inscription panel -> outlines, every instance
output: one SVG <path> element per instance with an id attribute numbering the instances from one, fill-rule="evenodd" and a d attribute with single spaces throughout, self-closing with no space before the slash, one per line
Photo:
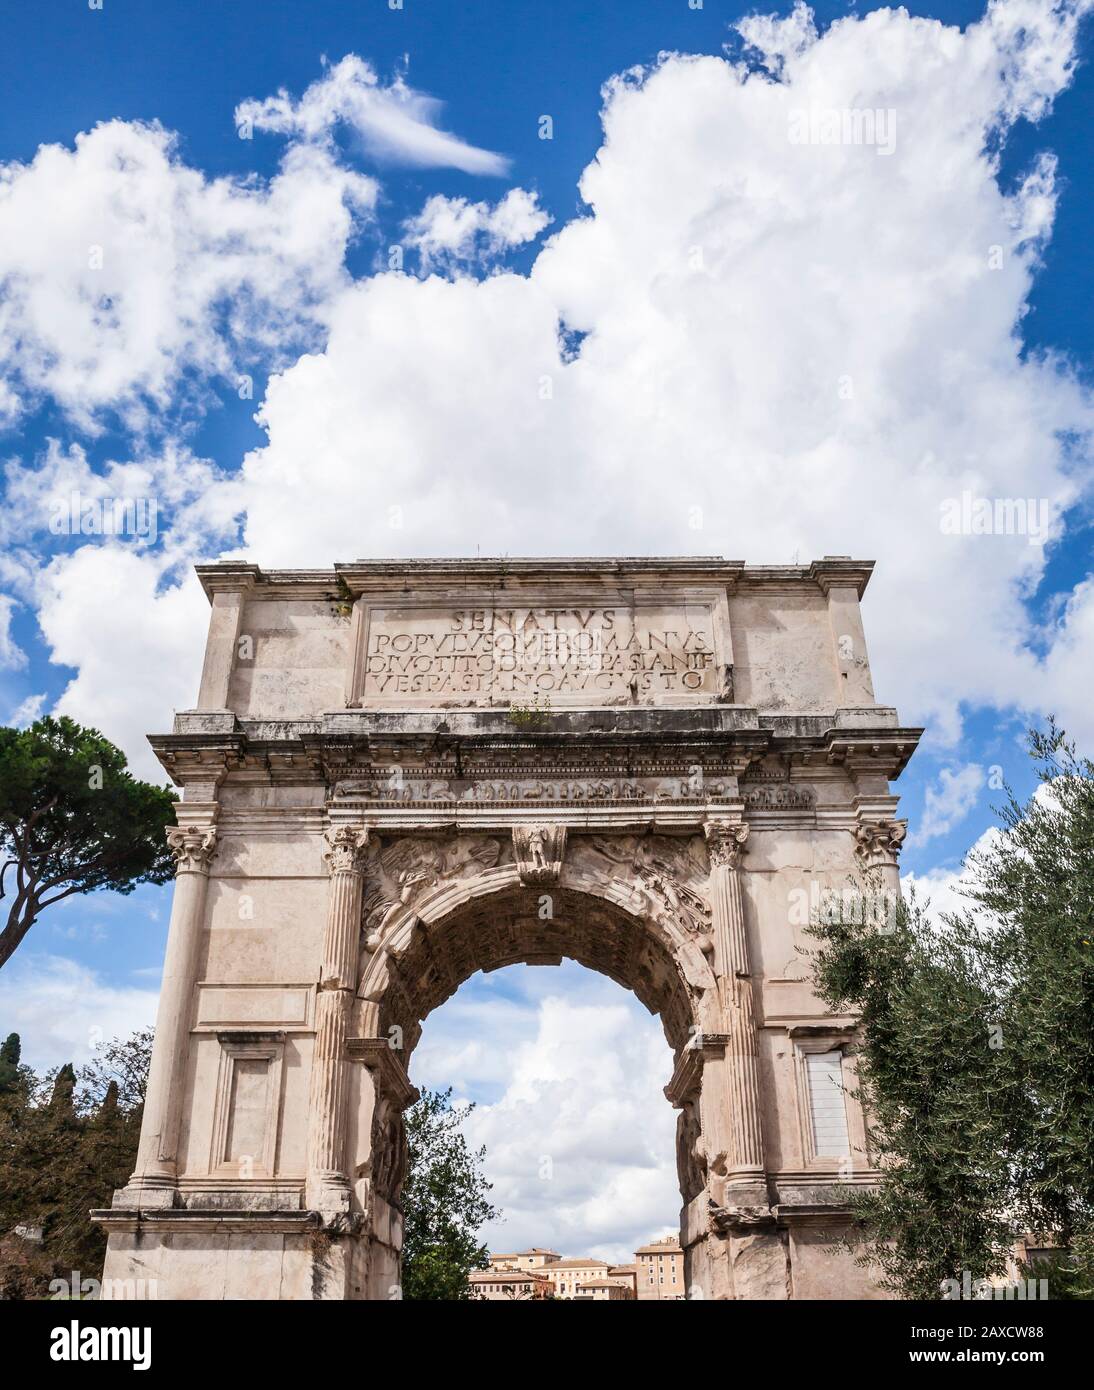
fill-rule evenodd
<path id="1" fill-rule="evenodd" d="M 466 601 L 448 606 L 435 603 L 378 602 L 362 605 L 350 703 L 361 706 L 394 705 L 468 706 L 494 704 L 573 706 L 640 703 L 683 704 L 732 698 L 724 594 L 674 595 L 586 602 L 552 599 L 541 602 Z"/>

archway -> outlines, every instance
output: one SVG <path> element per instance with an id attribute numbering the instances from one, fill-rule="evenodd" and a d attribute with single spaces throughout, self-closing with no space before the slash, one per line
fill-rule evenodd
<path id="1" fill-rule="evenodd" d="M 486 1219 L 477 1236 L 492 1257 L 545 1248 L 568 1260 L 603 1261 L 608 1267 L 633 1265 L 637 1249 L 678 1233 L 680 1203 L 675 1144 L 678 1114 L 663 1095 L 674 1065 L 659 1017 L 650 1013 L 634 994 L 605 975 L 564 957 L 559 965 L 511 965 L 475 974 L 424 1021 L 421 1038 L 410 1062 L 410 1078 L 423 1095 L 446 1094 L 470 1153 L 483 1153 L 479 1164 L 496 1215 Z M 684 1296 L 682 1258 L 665 1261 L 668 1289 L 644 1288 L 645 1296 Z M 409 1280 L 407 1244 L 403 1253 L 404 1290 Z M 548 1278 L 571 1296 L 559 1273 Z M 406 1117 L 412 1152 L 415 1145 L 409 1110 Z M 404 1241 L 411 1240 L 409 1216 Z"/>
<path id="2" fill-rule="evenodd" d="M 522 838 L 481 835 L 373 837 L 365 854 L 364 935 L 352 1052 L 366 1063 L 350 1082 L 353 1206 L 363 1214 L 363 1230 L 349 1277 L 351 1297 L 390 1298 L 399 1281 L 400 1190 L 405 1171 L 405 1147 L 401 1111 L 415 1093 L 409 1081 L 410 1062 L 425 1019 L 474 974 L 513 964 L 558 965 L 565 957 L 607 976 L 633 993 L 650 1012 L 659 1016 L 676 1068 L 666 1095 L 677 1108 L 677 1168 L 683 1213 L 707 1191 L 709 1166 L 724 1177 L 727 1170 L 725 1096 L 715 1079 L 701 1086 L 702 1063 L 725 1047 L 718 1029 L 718 985 L 709 959 L 714 950 L 708 883 L 711 865 L 702 835 L 574 836 L 562 859 L 565 834 L 555 836 L 555 861 L 522 856 Z M 697 1296 L 713 1294 L 711 1257 L 705 1235 L 686 1243 L 686 1274 Z"/>

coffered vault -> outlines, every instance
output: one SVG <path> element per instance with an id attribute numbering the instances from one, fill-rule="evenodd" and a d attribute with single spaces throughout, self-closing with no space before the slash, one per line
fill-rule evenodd
<path id="1" fill-rule="evenodd" d="M 847 1227 L 849 1190 L 873 1177 L 865 1130 L 854 1096 L 855 1019 L 828 1015 L 809 987 L 802 929 L 819 897 L 892 902 L 903 830 L 891 788 L 920 737 L 874 698 L 858 604 L 872 565 L 834 556 L 805 567 L 756 567 L 714 558 L 379 561 L 337 565 L 332 571 L 269 571 L 234 561 L 198 568 L 213 610 L 197 706 L 151 743 L 184 794 L 170 837 L 178 872 L 140 1151 L 133 1177 L 97 1217 L 108 1230 L 107 1287 L 120 1297 L 155 1280 L 159 1297 L 388 1298 L 398 1295 L 406 1149 L 402 1113 L 416 1095 L 409 1072 L 422 1021 L 475 971 L 572 958 L 619 981 L 660 1017 L 675 1063 L 665 1093 L 676 1109 L 682 1240 L 690 1295 L 717 1298 L 874 1297 L 876 1289 L 834 1239 Z"/>

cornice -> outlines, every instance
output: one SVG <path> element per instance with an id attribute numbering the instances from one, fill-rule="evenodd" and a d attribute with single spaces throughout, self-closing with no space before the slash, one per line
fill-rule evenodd
<path id="1" fill-rule="evenodd" d="M 218 592 L 247 592 L 250 597 L 261 600 L 336 598 L 338 593 L 338 577 L 334 569 L 266 570 L 255 564 L 239 560 L 229 560 L 195 566 L 195 571 L 209 600 Z"/>
<path id="2" fill-rule="evenodd" d="M 826 741 L 826 756 L 830 763 L 842 765 L 855 776 L 872 772 L 882 775 L 889 781 L 896 780 L 907 764 L 923 733 L 923 728 L 902 728 L 877 730 L 861 729 L 852 731 L 845 729 L 832 731 Z"/>
<path id="3" fill-rule="evenodd" d="M 800 591 L 803 587 L 817 587 L 826 595 L 832 587 L 852 587 L 861 599 L 874 568 L 874 561 L 858 561 L 842 556 L 828 556 L 805 565 L 744 565 L 738 584 L 739 591 L 760 589 L 788 592 Z"/>
<path id="4" fill-rule="evenodd" d="M 434 592 L 447 597 L 466 589 L 502 592 L 557 588 L 576 585 L 591 596 L 598 585 L 623 589 L 669 582 L 710 583 L 733 589 L 745 563 L 716 556 L 686 556 L 652 557 L 630 556 L 588 557 L 445 557 L 422 559 L 374 559 L 335 563 L 335 573 L 356 596 L 373 592 L 386 593 L 402 590 L 416 594 Z"/>
<path id="5" fill-rule="evenodd" d="M 370 593 L 435 593 L 446 598 L 465 589 L 518 592 L 577 584 L 593 594 L 597 585 L 642 586 L 681 582 L 714 584 L 727 590 L 818 587 L 825 593 L 835 585 L 853 587 L 861 598 L 873 568 L 873 562 L 832 555 L 805 565 L 752 565 L 718 556 L 591 556 L 583 557 L 444 557 L 421 559 L 364 559 L 335 563 L 331 567 L 308 569 L 266 569 L 242 559 L 230 559 L 194 567 L 210 601 L 215 593 L 246 591 L 253 599 L 322 598 L 341 593 L 345 584 L 356 597 Z"/>
<path id="6" fill-rule="evenodd" d="M 924 731 L 883 722 L 878 727 L 840 727 L 841 714 L 785 716 L 777 728 L 763 727 L 756 711 L 737 706 L 710 706 L 689 710 L 637 708 L 572 711 L 552 716 L 550 730 L 515 729 L 503 710 L 416 712 L 404 714 L 370 711 L 333 712 L 319 721 L 235 722 L 235 732 L 224 732 L 220 725 L 200 733 L 200 715 L 179 715 L 174 733 L 149 736 L 150 746 L 175 781 L 220 781 L 230 773 L 245 780 L 290 783 L 336 780 L 360 768 L 420 767 L 439 777 L 480 778 L 532 775 L 559 777 L 604 774 L 606 768 L 670 777 L 678 767 L 702 766 L 712 775 L 741 777 L 769 752 L 785 758 L 797 780 L 808 780 L 812 769 L 827 776 L 839 768 L 858 778 L 871 774 L 895 780 L 907 763 Z M 881 720 L 895 718 L 892 711 L 880 709 Z"/>
<path id="7" fill-rule="evenodd" d="M 874 561 L 855 561 L 851 557 L 837 556 L 827 556 L 809 566 L 809 575 L 826 594 L 834 587 L 850 587 L 855 589 L 857 595 L 861 600 L 874 568 Z"/>

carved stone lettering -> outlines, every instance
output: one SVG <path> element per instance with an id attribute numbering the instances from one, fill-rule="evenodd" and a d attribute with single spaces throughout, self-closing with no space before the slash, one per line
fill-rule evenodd
<path id="1" fill-rule="evenodd" d="M 668 700 L 698 696 L 724 700 L 732 689 L 731 674 L 717 656 L 712 605 L 702 602 L 680 605 L 646 602 L 603 606 L 374 607 L 370 610 L 364 638 L 360 697 L 365 704 L 412 700 L 474 704 L 491 700 L 595 704 Z"/>

